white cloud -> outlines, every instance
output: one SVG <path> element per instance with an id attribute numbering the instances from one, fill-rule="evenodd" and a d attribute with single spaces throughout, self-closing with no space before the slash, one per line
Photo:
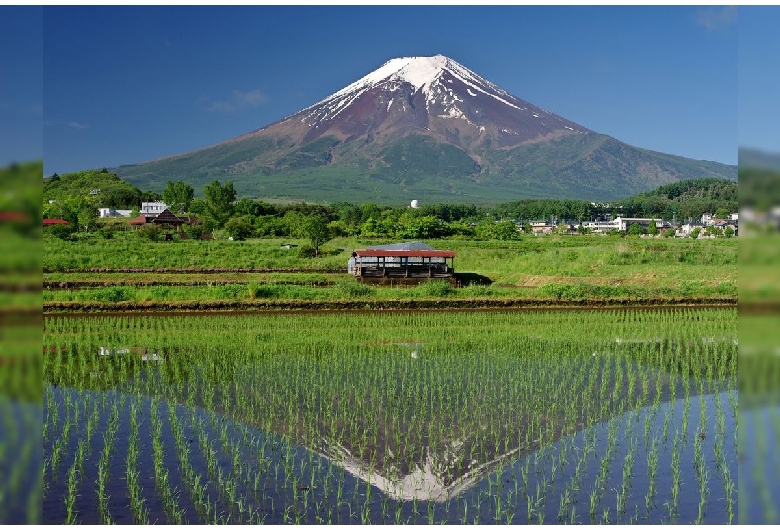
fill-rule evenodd
<path id="1" fill-rule="evenodd" d="M 73 121 L 54 121 L 48 120 L 44 121 L 44 125 L 48 127 L 67 127 L 76 130 L 82 130 L 90 128 L 90 124 Z"/>
<path id="2" fill-rule="evenodd" d="M 207 111 L 214 112 L 234 112 L 241 109 L 256 107 L 264 103 L 268 100 L 267 96 L 259 89 L 255 89 L 248 91 L 233 90 L 229 98 L 222 100 L 211 101 L 206 108 Z M 199 103 L 204 103 L 210 98 L 201 96 L 198 100 Z"/>
<path id="3" fill-rule="evenodd" d="M 694 14 L 694 19 L 696 23 L 710 31 L 716 31 L 726 29 L 737 24 L 738 18 L 738 10 L 737 6 L 724 6 L 701 9 Z"/>

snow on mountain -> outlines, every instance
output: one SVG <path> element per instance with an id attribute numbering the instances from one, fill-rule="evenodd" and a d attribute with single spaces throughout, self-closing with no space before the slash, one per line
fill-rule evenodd
<path id="1" fill-rule="evenodd" d="M 501 146 L 518 145 L 524 142 L 576 133 L 592 132 L 586 128 L 533 105 L 514 96 L 455 61 L 442 55 L 429 57 L 406 57 L 391 59 L 377 69 L 322 100 L 285 119 L 282 123 L 295 120 L 309 128 L 304 140 L 308 142 L 326 133 L 338 134 L 344 138 L 354 138 L 368 134 L 380 133 L 389 128 L 415 129 L 449 137 L 475 133 L 480 137 L 472 142 L 492 138 Z"/>

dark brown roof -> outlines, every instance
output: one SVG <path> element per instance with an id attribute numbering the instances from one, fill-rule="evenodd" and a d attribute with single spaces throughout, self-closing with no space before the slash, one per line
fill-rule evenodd
<path id="1" fill-rule="evenodd" d="M 152 223 L 159 224 L 182 224 L 185 222 L 173 214 L 170 210 L 166 208 L 158 215 L 151 220 Z"/>
<path id="2" fill-rule="evenodd" d="M 437 257 L 452 258 L 456 257 L 456 252 L 445 250 L 396 250 L 374 249 L 365 249 L 363 250 L 356 250 L 355 253 L 361 257 Z"/>
<path id="3" fill-rule="evenodd" d="M 65 225 L 69 224 L 69 222 L 63 219 L 58 219 L 54 218 L 56 219 L 43 219 L 43 225 Z"/>

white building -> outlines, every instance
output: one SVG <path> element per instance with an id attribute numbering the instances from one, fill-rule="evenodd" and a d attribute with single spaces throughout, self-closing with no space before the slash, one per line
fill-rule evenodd
<path id="1" fill-rule="evenodd" d="M 119 210 L 111 208 L 99 208 L 99 214 L 100 218 L 125 217 L 130 217 L 132 210 Z"/>
<path id="2" fill-rule="evenodd" d="M 645 228 L 649 227 L 651 222 L 655 222 L 657 228 L 661 229 L 663 226 L 663 221 L 659 219 L 641 218 L 631 218 L 617 217 L 613 222 L 615 223 L 615 227 L 620 231 L 627 231 L 630 225 L 634 224 L 638 224 Z"/>
<path id="3" fill-rule="evenodd" d="M 616 220 L 611 221 L 593 221 L 583 222 L 582 224 L 586 229 L 590 229 L 594 233 L 601 233 L 608 232 L 612 229 L 619 229 L 619 225 L 617 224 Z"/>
<path id="4" fill-rule="evenodd" d="M 161 213 L 169 207 L 163 202 L 143 202 L 140 211 L 140 215 L 143 215 L 147 217 L 156 217 Z"/>

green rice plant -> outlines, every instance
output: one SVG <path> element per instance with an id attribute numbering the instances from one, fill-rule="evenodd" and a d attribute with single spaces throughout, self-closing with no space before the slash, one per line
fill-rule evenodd
<path id="1" fill-rule="evenodd" d="M 72 386 L 88 384 L 100 361 L 130 394 L 131 441 L 142 421 L 149 421 L 157 498 L 168 498 L 166 519 L 175 519 L 173 478 L 160 457 L 171 449 L 161 437 L 167 431 L 179 462 L 182 490 L 187 490 L 200 522 L 252 520 L 259 505 L 271 520 L 361 522 L 368 514 L 376 523 L 384 497 L 374 501 L 375 490 L 345 486 L 344 473 L 334 472 L 343 454 L 360 463 L 368 477 L 380 476 L 395 484 L 430 459 L 446 480 L 455 480 L 463 470 L 485 468 L 489 491 L 468 503 L 469 520 L 511 520 L 519 496 L 538 486 L 530 520 L 537 521 L 549 494 L 564 500 L 561 522 L 572 519 L 581 480 L 591 459 L 599 462 L 589 515 L 597 517 L 619 443 L 627 439 L 631 455 L 622 460 L 623 484 L 616 488 L 628 502 L 640 430 L 647 449 L 657 457 L 662 438 L 651 427 L 652 410 L 643 417 L 629 414 L 625 422 L 609 420 L 646 403 L 682 384 L 680 375 L 658 383 L 657 375 L 683 359 L 679 349 L 659 345 L 654 336 L 660 326 L 671 337 L 684 336 L 685 325 L 698 321 L 696 333 L 711 333 L 709 319 L 728 330 L 727 312 L 681 312 L 673 316 L 655 310 L 646 312 L 612 311 L 589 315 L 588 327 L 581 324 L 583 313 L 516 313 L 237 315 L 102 318 L 78 320 L 47 319 L 47 342 L 82 339 L 74 351 L 84 354 L 45 361 L 46 380 L 70 377 Z M 115 357 L 112 362 L 83 355 L 105 344 L 138 345 L 161 354 L 165 363 L 139 362 L 133 357 Z M 95 402 L 66 409 L 74 440 L 81 438 Z M 687 369 L 698 377 L 712 377 L 716 372 L 707 369 L 707 350 L 694 353 Z M 185 408 L 182 417 L 168 409 L 169 421 L 163 424 L 158 409 L 166 401 Z M 335 464 L 324 473 L 321 459 L 292 450 L 296 445 L 310 448 Z M 599 440 L 591 426 L 607 420 L 606 438 Z M 666 412 L 666 429 L 680 429 L 680 419 Z M 440 523 L 450 512 L 437 506 L 429 517 Z M 504 465 L 531 452 L 536 452 L 515 470 Z M 201 452 L 191 455 L 184 437 L 190 437 Z M 250 425 L 284 441 L 251 434 Z M 134 499 L 143 498 L 130 476 L 128 482 Z M 703 388 L 698 379 L 688 387 L 692 394 Z M 575 445 L 567 436 L 584 429 Z M 322 490 L 331 501 L 322 513 Z M 149 506 L 135 500 L 136 513 Z M 614 343 L 614 336 L 637 342 Z M 680 484 L 689 471 L 680 468 Z M 417 483 L 423 495 L 431 490 Z M 111 405 L 101 408 L 111 417 Z"/>
<path id="2" fill-rule="evenodd" d="M 76 476 L 78 471 L 78 464 L 75 460 L 73 464 L 69 469 L 67 487 L 68 491 L 67 496 L 65 499 L 65 503 L 66 515 L 65 524 L 76 524 L 75 502 L 78 495 L 77 493 L 78 487 L 78 480 Z"/>

